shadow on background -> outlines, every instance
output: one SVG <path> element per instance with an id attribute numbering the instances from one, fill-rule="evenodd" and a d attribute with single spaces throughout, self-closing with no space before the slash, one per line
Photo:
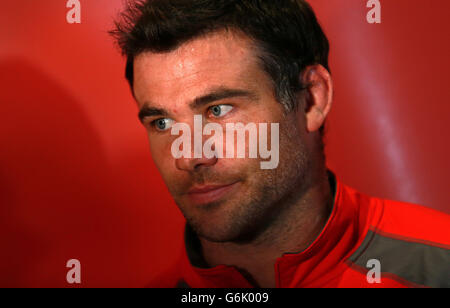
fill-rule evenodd
<path id="1" fill-rule="evenodd" d="M 46 267 L 48 282 L 52 281 L 52 275 L 58 266 L 49 267 L 56 258 L 61 257 L 61 249 L 71 242 L 76 243 L 81 233 L 94 231 L 97 218 L 100 213 L 97 204 L 105 201 L 101 179 L 98 175 L 108 173 L 103 151 L 98 137 L 75 99 L 55 82 L 24 60 L 16 58 L 0 61 L 0 71 L 4 72 L 0 77 L 2 88 L 0 95 L 2 117 L 0 135 L 2 147 L 0 154 L 0 198 L 2 215 L 0 219 L 2 255 L 5 260 L 0 266 L 1 278 L 0 285 L 12 286 L 33 281 L 25 281 L 39 272 L 39 267 Z"/>
<path id="2" fill-rule="evenodd" d="M 159 224 L 151 224 L 153 211 L 146 202 L 160 185 L 149 189 L 135 187 L 130 179 L 137 167 L 131 161 L 113 169 L 107 165 L 105 154 L 99 137 L 74 97 L 58 84 L 25 60 L 18 57 L 0 61 L 0 71 L 5 72 L 0 77 L 2 88 L 0 95 L 2 113 L 0 136 L 2 147 L 0 153 L 0 244 L 1 248 L 0 287 L 25 286 L 29 287 L 66 286 L 67 260 L 75 258 L 81 260 L 83 286 L 139 286 L 149 280 L 153 271 L 160 265 L 157 258 L 150 263 L 149 258 L 155 254 L 150 235 Z M 144 205 L 134 207 L 133 198 L 143 200 Z"/>

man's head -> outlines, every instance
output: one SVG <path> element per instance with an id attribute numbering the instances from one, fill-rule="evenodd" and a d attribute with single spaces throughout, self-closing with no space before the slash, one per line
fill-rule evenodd
<path id="1" fill-rule="evenodd" d="M 252 237 L 269 225 L 285 207 L 292 205 L 315 181 L 318 170 L 322 170 L 324 165 L 322 134 L 325 119 L 331 105 L 332 95 L 332 84 L 328 69 L 328 42 L 308 4 L 299 0 L 154 0 L 133 3 L 126 12 L 114 32 L 127 59 L 126 76 L 140 109 L 141 120 L 147 129 L 153 158 L 169 190 L 188 221 L 200 236 L 218 242 L 241 240 Z M 223 126 L 227 123 L 279 123 L 279 166 L 274 170 L 261 170 L 259 159 L 219 158 L 174 158 L 171 154 L 171 145 L 176 137 L 170 134 L 171 125 L 181 122 L 193 126 L 194 115 L 202 115 L 205 122 L 217 123 Z"/>

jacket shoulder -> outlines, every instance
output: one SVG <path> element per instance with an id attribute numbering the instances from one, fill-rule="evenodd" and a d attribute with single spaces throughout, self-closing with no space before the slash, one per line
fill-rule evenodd
<path id="1" fill-rule="evenodd" d="M 349 260 L 352 265 L 362 268 L 375 259 L 381 266 L 382 276 L 395 280 L 406 286 L 419 287 L 450 287 L 450 239 L 449 229 L 450 225 L 450 215 L 419 205 L 403 202 L 371 198 L 370 205 L 382 214 L 375 220 L 371 221 L 368 232 L 364 235 L 364 240 Z"/>
<path id="2" fill-rule="evenodd" d="M 417 242 L 450 248 L 450 219 L 450 215 L 438 211 L 421 205 L 391 200 L 382 200 L 382 218 L 378 224 L 372 227 L 380 233 L 390 234 Z"/>

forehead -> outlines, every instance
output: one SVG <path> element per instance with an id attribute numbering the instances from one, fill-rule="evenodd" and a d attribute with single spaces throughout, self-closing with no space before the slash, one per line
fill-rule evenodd
<path id="1" fill-rule="evenodd" d="M 134 93 L 139 106 L 151 101 L 155 107 L 165 106 L 165 108 L 176 107 L 208 91 L 208 89 L 221 87 L 242 88 L 250 89 L 260 87 L 262 82 L 267 82 L 267 77 L 260 68 L 252 42 L 243 35 L 227 31 L 207 35 L 183 44 L 176 50 L 166 53 L 158 53 L 146 52 L 137 56 L 134 63 Z"/>

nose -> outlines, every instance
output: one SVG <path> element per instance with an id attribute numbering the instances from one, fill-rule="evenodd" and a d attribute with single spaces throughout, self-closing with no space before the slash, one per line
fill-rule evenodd
<path id="1" fill-rule="evenodd" d="M 188 171 L 192 172 L 193 171 L 197 170 L 202 167 L 210 167 L 216 164 L 218 160 L 218 158 L 214 156 L 215 157 L 209 158 L 204 157 L 200 158 L 182 158 L 176 159 L 176 163 L 175 161 L 176 166 L 179 170 Z"/>
<path id="2" fill-rule="evenodd" d="M 176 167 L 180 170 L 192 172 L 202 167 L 210 167 L 216 164 L 218 160 L 217 154 L 210 158 L 207 157 L 212 153 L 205 154 L 204 147 L 206 140 L 208 137 L 203 134 L 203 127 L 202 116 L 198 115 L 194 115 L 194 123 L 191 123 L 191 129 L 194 133 L 193 139 L 190 139 L 190 153 L 189 157 L 182 156 L 182 157 L 175 159 Z M 216 147 L 214 143 L 211 149 L 215 152 Z M 184 143 L 183 146 L 184 149 Z"/>

